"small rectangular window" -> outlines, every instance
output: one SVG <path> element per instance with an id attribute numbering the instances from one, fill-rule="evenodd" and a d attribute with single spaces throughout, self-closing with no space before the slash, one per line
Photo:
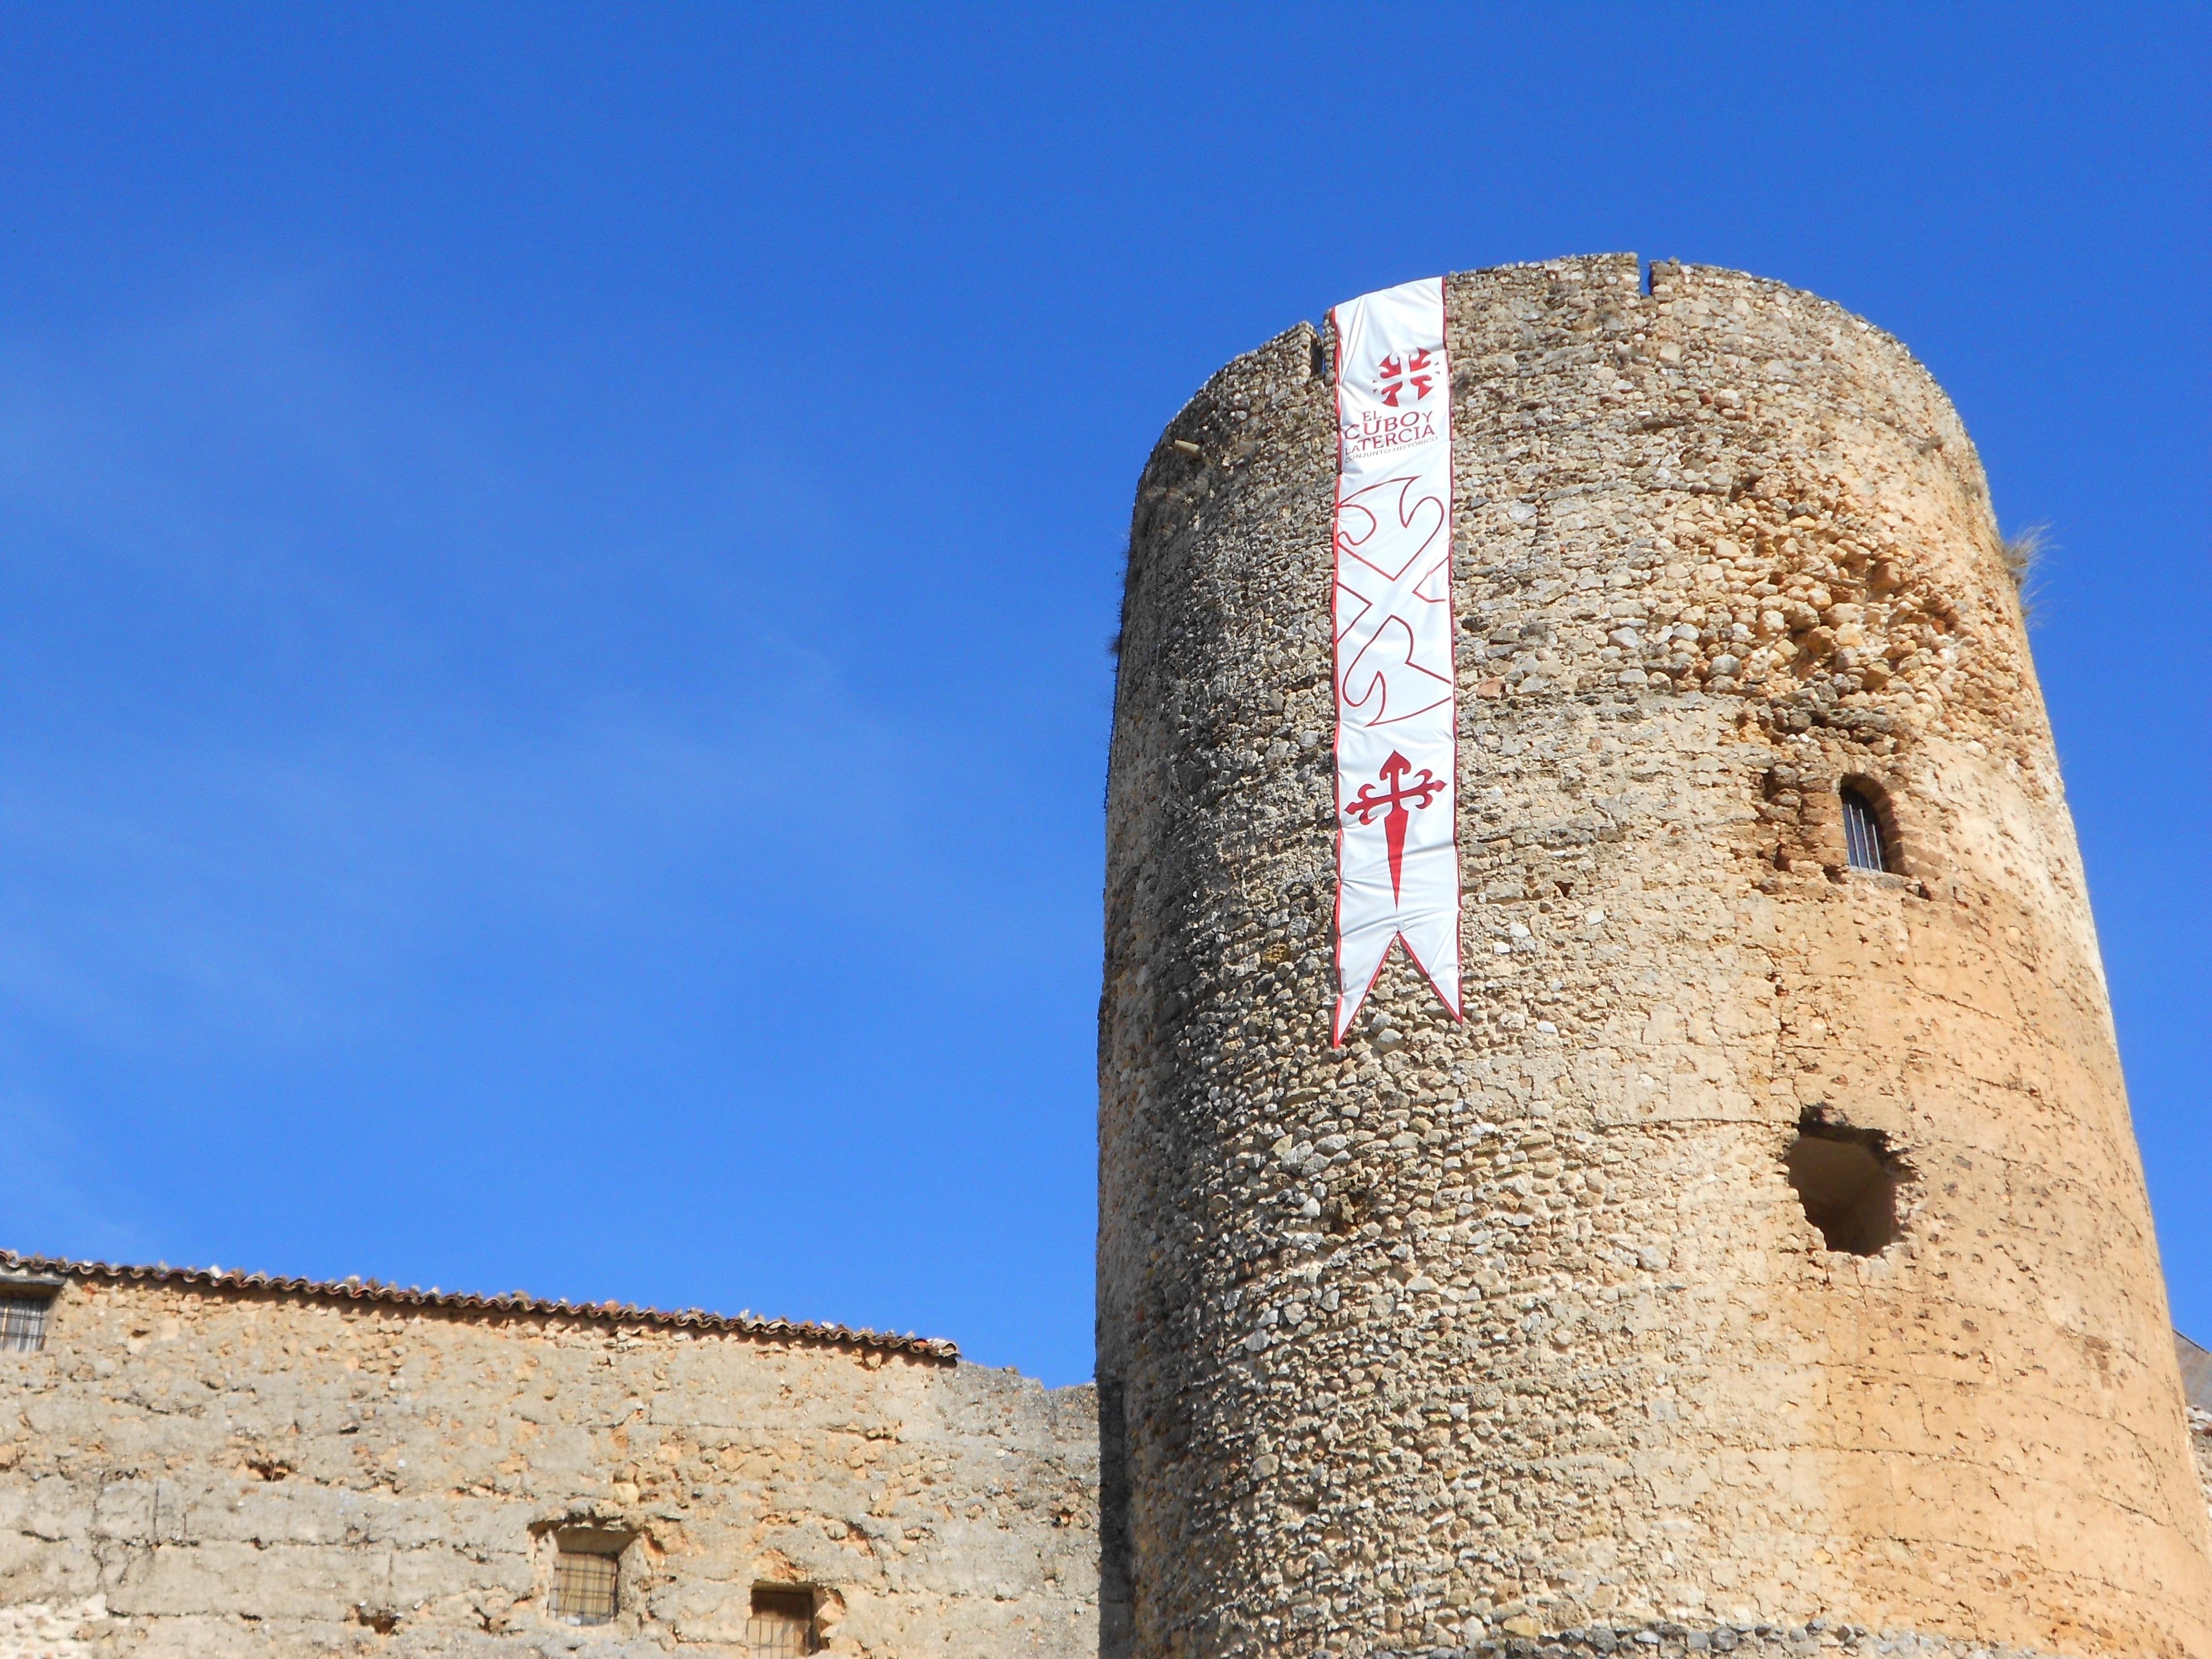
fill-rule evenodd
<path id="1" fill-rule="evenodd" d="M 1876 872 L 1885 872 L 1888 867 L 1881 823 L 1872 802 L 1860 790 L 1847 787 L 1842 794 L 1847 859 L 1850 868 Z"/>
<path id="2" fill-rule="evenodd" d="M 746 1642 L 754 1659 L 799 1659 L 818 1651 L 812 1590 L 760 1587 L 753 1590 Z"/>
<path id="3" fill-rule="evenodd" d="M 552 1607 L 556 1615 L 573 1624 L 600 1624 L 613 1620 L 618 1607 L 618 1553 L 562 1540 L 557 1549 Z"/>
<path id="4" fill-rule="evenodd" d="M 20 1291 L 0 1290 L 0 1352 L 38 1352 L 44 1347 L 48 1313 L 53 1298 L 50 1294 L 25 1295 Z"/>

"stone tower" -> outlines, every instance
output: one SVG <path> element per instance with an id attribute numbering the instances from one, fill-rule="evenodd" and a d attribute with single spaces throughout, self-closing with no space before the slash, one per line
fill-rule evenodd
<path id="1" fill-rule="evenodd" d="M 1371 1654 L 1565 1640 L 1571 1651 L 1840 1648 L 1911 1632 L 1929 1652 L 2212 1656 L 2212 1531 L 2194 1480 L 2162 1285 L 2080 860 L 2008 563 L 1976 454 L 1943 392 L 1896 341 L 1826 301 L 1735 273 L 1614 255 L 1449 277 L 1466 1022 L 1455 1025 L 1395 952 L 1343 1050 L 1328 1046 L 1333 848 L 1329 605 L 1334 431 L 1324 343 L 1303 325 L 1222 369 L 1168 428 L 1143 474 L 1132 533 L 1111 765 L 1101 1075 L 1099 1348 L 1109 1659 Z M 1876 820 L 1886 871 L 1850 867 L 1845 801 Z"/>

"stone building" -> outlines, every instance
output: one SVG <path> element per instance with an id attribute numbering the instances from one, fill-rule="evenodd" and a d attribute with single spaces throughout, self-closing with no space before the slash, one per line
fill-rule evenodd
<path id="1" fill-rule="evenodd" d="M 1449 278 L 1467 1020 L 1454 1024 L 1395 957 L 1345 1048 L 1330 1048 L 1332 397 L 1325 341 L 1302 325 L 1221 370 L 1168 428 L 1143 475 L 1133 532 L 1111 765 L 1101 1065 L 1098 1386 L 1057 1390 L 963 1363 L 951 1344 L 788 1322 L 0 1255 L 0 1659 L 141 1656 L 868 1656 L 870 1659 L 1241 1659 L 1711 1652 L 2212 1657 L 2212 1356 L 2173 1346 L 2081 872 L 2011 579 L 1974 452 L 1940 389 L 1894 341 L 1819 299 L 1735 273 L 1608 256 Z"/>
<path id="2" fill-rule="evenodd" d="M 792 1656 L 806 1652 L 1089 1659 L 1096 1631 L 1096 1418 L 1089 1386 L 1060 1389 L 961 1361 L 951 1345 L 834 1327 L 342 1284 L 0 1257 L 0 1659 L 120 1655 L 272 1659 L 303 1655 Z"/>
<path id="3" fill-rule="evenodd" d="M 1942 392 L 1896 341 L 1821 300 L 1749 276 L 1618 255 L 1448 278 L 1466 1020 L 1455 1024 L 1397 954 L 1344 1049 L 1328 1044 L 1334 827 L 1330 604 L 1336 428 L 1326 343 L 1303 325 L 1221 370 L 1166 429 L 1142 476 L 1130 550 L 1109 785 L 1098 1308 L 1105 1652 L 1170 1659 L 1451 1650 L 1494 1641 L 1720 1647 L 1919 1642 L 1907 1651 L 2212 1656 L 2212 1551 L 2082 873 L 2008 563 L 1974 450 Z"/>
<path id="4" fill-rule="evenodd" d="M 2212 1353 L 2177 1332 L 2175 1339 L 2198 1471 L 2209 1510 L 2212 1509 Z"/>

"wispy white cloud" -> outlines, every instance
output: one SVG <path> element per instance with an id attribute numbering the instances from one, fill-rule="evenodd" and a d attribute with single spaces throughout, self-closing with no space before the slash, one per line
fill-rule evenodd
<path id="1" fill-rule="evenodd" d="M 24 1087 L 0 1087 L 0 1119 L 8 1124 L 10 1175 L 0 1200 L 0 1246 L 29 1254 L 47 1253 L 65 1239 L 70 1254 L 137 1261 L 155 1254 L 148 1231 L 136 1218 L 128 1181 L 97 1135 L 87 1133 L 52 1101 Z"/>
<path id="2" fill-rule="evenodd" d="M 703 860 L 757 873 L 769 900 L 807 885 L 834 909 L 892 883 L 910 812 L 918 737 L 909 723 L 855 696 L 805 592 L 769 591 L 755 550 L 798 544 L 824 565 L 836 561 L 837 503 L 805 480 L 783 488 L 755 460 L 678 500 L 564 516 L 573 490 L 520 444 L 472 422 L 462 392 L 359 360 L 327 321 L 319 283 L 255 283 L 183 315 L 121 327 L 76 354 L 0 335 L 0 605 L 31 637 L 0 675 L 0 702 L 20 711 L 0 740 L 0 992 L 17 1019 L 120 1050 L 249 1040 L 290 1050 L 357 1034 L 420 957 L 499 918 L 636 929 L 682 903 L 669 878 Z"/>
<path id="3" fill-rule="evenodd" d="M 412 961 L 471 932 L 514 924 L 653 930 L 680 901 L 669 882 L 704 860 L 758 871 L 764 884 L 806 881 L 839 910 L 866 902 L 892 881 L 885 859 L 903 815 L 896 745 L 854 716 L 840 749 L 848 765 L 836 799 L 810 809 L 804 782 L 816 771 L 809 717 L 690 729 L 637 714 L 522 743 L 438 750 L 362 748 L 301 758 L 185 749 L 136 757 L 127 768 L 52 769 L 0 783 L 0 992 L 20 1014 L 123 1048 L 240 1036 L 289 1048 L 356 1030 Z"/>

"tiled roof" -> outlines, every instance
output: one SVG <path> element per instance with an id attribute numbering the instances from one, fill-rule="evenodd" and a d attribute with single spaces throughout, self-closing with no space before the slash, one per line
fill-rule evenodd
<path id="1" fill-rule="evenodd" d="M 811 1322 L 689 1310 L 671 1311 L 617 1303 L 581 1304 L 535 1297 L 522 1291 L 492 1296 L 444 1291 L 357 1279 L 325 1281 L 225 1269 L 118 1264 L 21 1255 L 0 1249 L 0 1273 L 158 1284 L 204 1291 L 272 1293 L 497 1316 L 541 1316 L 654 1328 L 721 1332 L 770 1340 L 851 1346 L 905 1353 L 945 1362 L 958 1359 L 958 1347 L 952 1341 Z"/>

